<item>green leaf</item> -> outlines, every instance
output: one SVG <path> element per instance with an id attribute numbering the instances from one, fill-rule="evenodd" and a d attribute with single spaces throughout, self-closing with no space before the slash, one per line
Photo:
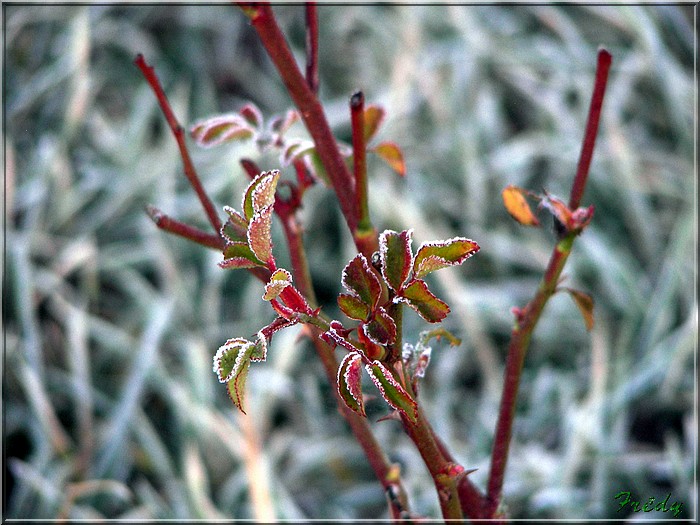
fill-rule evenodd
<path id="1" fill-rule="evenodd" d="M 265 292 L 263 296 L 263 300 L 269 301 L 278 297 L 285 288 L 292 285 L 292 275 L 285 269 L 277 269 L 270 277 L 269 281 L 265 286 Z"/>
<path id="2" fill-rule="evenodd" d="M 220 267 L 225 269 L 232 268 L 252 268 L 264 265 L 254 254 L 247 243 L 239 242 L 226 243 L 227 244 L 223 252 L 224 260 L 219 263 Z"/>
<path id="3" fill-rule="evenodd" d="M 224 206 L 224 211 L 230 216 L 226 222 L 222 227 L 220 231 L 221 236 L 226 240 L 230 242 L 247 242 L 247 231 L 248 221 L 230 206 Z"/>
<path id="4" fill-rule="evenodd" d="M 346 294 L 340 293 L 337 299 L 338 305 L 342 312 L 348 317 L 355 320 L 364 321 L 370 316 L 370 308 L 363 301 L 353 294 Z"/>
<path id="5" fill-rule="evenodd" d="M 274 196 L 276 188 L 280 175 L 279 170 L 272 170 L 267 172 L 262 172 L 253 179 L 248 186 L 244 194 L 242 205 L 243 214 L 248 223 L 252 220 L 255 214 L 274 203 Z"/>
<path id="6" fill-rule="evenodd" d="M 229 395 L 236 406 L 244 413 L 243 404 L 245 392 L 245 385 L 251 360 L 251 356 L 256 349 L 256 344 L 241 338 L 229 339 L 225 344 L 220 347 L 214 357 L 214 372 L 217 373 L 220 382 L 227 383 Z"/>
<path id="7" fill-rule="evenodd" d="M 396 339 L 397 331 L 396 325 L 393 319 L 388 314 L 383 307 L 379 307 L 374 313 L 373 318 L 368 322 L 362 324 L 362 330 L 369 339 L 376 344 L 385 346 L 394 343 Z"/>
<path id="8" fill-rule="evenodd" d="M 413 258 L 411 250 L 412 234 L 414 230 L 405 230 L 399 233 L 391 230 L 385 230 L 379 237 L 381 272 L 384 279 L 393 291 L 398 292 L 407 280 L 410 272 Z"/>
<path id="9" fill-rule="evenodd" d="M 364 255 L 358 253 L 346 266 L 343 271 L 342 278 L 342 284 L 348 291 L 354 294 L 372 310 L 376 308 L 381 295 L 381 283 L 370 267 Z"/>
<path id="10" fill-rule="evenodd" d="M 349 352 L 342 360 L 338 370 L 337 385 L 340 396 L 348 407 L 362 416 L 366 416 L 361 389 L 361 373 L 362 356 L 357 352 Z"/>
<path id="11" fill-rule="evenodd" d="M 374 360 L 371 365 L 367 363 L 366 368 L 371 378 L 387 403 L 414 423 L 417 421 L 417 404 L 395 378 L 391 372 L 384 364 L 377 360 Z"/>
<path id="12" fill-rule="evenodd" d="M 449 314 L 450 310 L 449 306 L 430 292 L 425 281 L 418 279 L 413 279 L 403 290 L 400 299 L 403 300 L 412 308 L 424 319 L 431 323 L 436 323 L 441 321 Z"/>
<path id="13" fill-rule="evenodd" d="M 244 118 L 237 114 L 226 114 L 224 115 L 218 115 L 201 121 L 192 126 L 191 130 L 191 134 L 196 143 L 207 148 L 219 145 L 225 142 L 247 139 L 253 137 L 255 131 Z"/>
<path id="14" fill-rule="evenodd" d="M 384 119 L 385 115 L 385 111 L 381 106 L 370 104 L 365 106 L 364 113 L 364 135 L 365 143 L 367 143 L 373 138 Z"/>
<path id="15" fill-rule="evenodd" d="M 272 249 L 271 226 L 273 207 L 274 206 L 270 205 L 254 215 L 248 227 L 248 245 L 258 260 L 268 263 L 272 260 Z"/>
<path id="16" fill-rule="evenodd" d="M 446 267 L 459 265 L 479 251 L 480 247 L 477 243 L 469 239 L 461 237 L 456 237 L 445 241 L 440 241 L 429 243 L 423 243 L 420 247 L 414 259 L 413 266 L 414 278 L 419 279 L 432 272 Z"/>
<path id="17" fill-rule="evenodd" d="M 406 167 L 402 152 L 398 145 L 396 143 L 387 141 L 388 142 L 383 142 L 372 148 L 369 149 L 376 154 L 398 174 L 403 177 L 406 175 Z"/>
<path id="18" fill-rule="evenodd" d="M 311 140 L 294 139 L 287 142 L 280 155 L 280 161 L 283 166 L 287 166 L 293 163 L 297 159 L 314 151 L 314 144 Z"/>

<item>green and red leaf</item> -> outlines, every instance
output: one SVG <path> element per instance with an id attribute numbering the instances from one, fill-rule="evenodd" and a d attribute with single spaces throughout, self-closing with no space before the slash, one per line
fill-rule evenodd
<path id="1" fill-rule="evenodd" d="M 413 230 L 405 230 L 399 233 L 391 230 L 385 230 L 379 237 L 381 272 L 384 279 L 394 292 L 398 292 L 407 280 L 412 266 L 413 258 L 411 249 L 412 235 Z"/>
<path id="2" fill-rule="evenodd" d="M 342 284 L 350 293 L 355 295 L 372 310 L 376 308 L 381 295 L 381 283 L 370 267 L 364 255 L 358 253 L 346 266 L 343 271 L 342 278 Z"/>
<path id="3" fill-rule="evenodd" d="M 411 422 L 416 423 L 418 414 L 416 402 L 401 385 L 390 371 L 382 362 L 375 360 L 371 364 L 367 364 L 366 368 L 372 380 L 388 404 L 410 420 Z"/>
<path id="4" fill-rule="evenodd" d="M 362 416 L 366 416 L 361 389 L 361 374 L 362 356 L 357 352 L 349 352 L 342 360 L 338 370 L 337 385 L 340 396 L 348 407 Z"/>
<path id="5" fill-rule="evenodd" d="M 244 104 L 239 111 L 239 113 L 247 123 L 251 126 L 255 128 L 261 128 L 263 123 L 263 118 L 262 114 L 260 110 L 254 103 L 249 102 Z"/>
<path id="6" fill-rule="evenodd" d="M 418 279 L 414 279 L 404 288 L 399 299 L 404 301 L 422 317 L 427 321 L 431 323 L 436 323 L 441 321 L 449 314 L 450 310 L 449 306 L 430 292 L 425 281 Z"/>
<path id="7" fill-rule="evenodd" d="M 287 166 L 291 164 L 296 160 L 315 151 L 315 146 L 313 142 L 309 140 L 299 139 L 294 139 L 287 142 L 281 152 L 280 157 L 280 161 L 283 166 Z"/>
<path id="8" fill-rule="evenodd" d="M 459 265 L 479 251 L 480 247 L 477 243 L 467 238 L 461 237 L 456 237 L 445 241 L 440 241 L 429 243 L 423 243 L 418 250 L 414 259 L 413 266 L 414 278 L 419 279 L 432 272 L 446 267 Z"/>
<path id="9" fill-rule="evenodd" d="M 514 185 L 510 185 L 502 190 L 502 198 L 506 209 L 513 219 L 523 225 L 530 226 L 538 226 L 539 222 L 530 207 L 525 197 L 528 193 L 527 191 Z"/>
<path id="10" fill-rule="evenodd" d="M 244 194 L 242 205 L 242 211 L 246 221 L 250 222 L 256 213 L 273 204 L 275 192 L 280 176 L 279 170 L 270 170 L 272 171 L 262 172 L 255 177 L 249 184 Z"/>
<path id="11" fill-rule="evenodd" d="M 230 206 L 224 206 L 224 211 L 230 216 L 222 227 L 220 231 L 221 236 L 226 240 L 230 242 L 247 242 L 247 231 L 248 221 Z"/>
<path id="12" fill-rule="evenodd" d="M 229 242 L 225 247 L 223 252 L 224 260 L 219 263 L 220 267 L 225 269 L 234 268 L 252 268 L 264 265 L 255 255 L 248 244 L 243 242 Z"/>
<path id="13" fill-rule="evenodd" d="M 269 301 L 278 297 L 285 288 L 292 285 L 292 275 L 285 269 L 280 268 L 273 272 L 268 282 L 265 286 L 265 292 L 263 296 L 263 300 Z"/>
<path id="14" fill-rule="evenodd" d="M 366 320 L 369 316 L 371 312 L 369 306 L 363 302 L 360 298 L 353 294 L 346 294 L 342 293 L 338 295 L 337 303 L 340 309 L 346 316 L 352 319 L 362 321 Z"/>
<path id="15" fill-rule="evenodd" d="M 201 146 L 209 148 L 230 141 L 247 139 L 253 137 L 255 130 L 244 118 L 237 114 L 226 114 L 224 115 L 218 115 L 201 121 L 192 126 L 191 131 L 191 135 L 195 141 Z"/>
<path id="16" fill-rule="evenodd" d="M 245 392 L 245 385 L 252 355 L 256 350 L 256 344 L 245 339 L 241 338 L 229 339 L 225 344 L 220 347 L 214 357 L 214 365 L 213 369 L 219 378 L 219 381 L 227 384 L 229 395 L 236 406 L 244 413 L 243 404 Z"/>
<path id="17" fill-rule="evenodd" d="M 376 154 L 398 174 L 403 177 L 406 173 L 406 167 L 402 152 L 398 145 L 393 142 L 385 141 L 370 149 L 372 151 Z"/>
<path id="18" fill-rule="evenodd" d="M 362 324 L 362 329 L 364 333 L 373 343 L 384 346 L 395 343 L 397 333 L 397 328 L 395 322 L 383 307 L 379 307 L 374 313 L 372 319 L 368 322 Z"/>

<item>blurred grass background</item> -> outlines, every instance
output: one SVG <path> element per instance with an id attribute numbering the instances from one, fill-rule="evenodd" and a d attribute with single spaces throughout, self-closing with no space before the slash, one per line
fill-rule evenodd
<path id="1" fill-rule="evenodd" d="M 535 333 L 526 362 L 504 494 L 512 518 L 630 518 L 629 506 L 620 512 L 614 494 L 627 490 L 644 502 L 651 496 L 683 502 L 683 517 L 697 517 L 696 262 L 697 233 L 693 87 L 694 14 L 692 6 L 329 6 L 319 6 L 321 95 L 338 138 L 349 141 L 348 97 L 357 89 L 389 112 L 379 138 L 399 142 L 407 158 L 408 176 L 400 180 L 376 158 L 371 159 L 371 215 L 378 228 L 414 228 L 415 243 L 462 234 L 478 241 L 483 250 L 462 267 L 435 273 L 432 288 L 453 307 L 444 325 L 464 340 L 456 349 L 438 343 L 420 395 L 435 428 L 481 488 L 485 484 L 513 306 L 522 306 L 533 295 L 555 240 L 551 228 L 528 229 L 515 225 L 501 205 L 500 190 L 510 183 L 567 198 L 579 153 L 599 44 L 615 57 L 584 205 L 595 204 L 594 222 L 578 240 L 566 271 L 567 283 L 594 296 L 596 325 L 588 334 L 572 300 L 561 293 L 551 300 Z M 386 518 L 385 496 L 337 410 L 312 349 L 294 328 L 276 335 L 266 363 L 251 367 L 247 419 L 238 414 L 211 370 L 213 352 L 229 337 L 250 336 L 274 316 L 260 298 L 263 286 L 245 273 L 218 269 L 219 254 L 158 231 L 142 209 L 150 202 L 177 219 L 205 227 L 204 214 L 185 180 L 176 147 L 146 83 L 132 62 L 138 51 L 155 67 L 183 124 L 254 101 L 268 117 L 285 111 L 291 102 L 244 16 L 232 6 L 4 5 L 5 238 L 3 296 L 4 367 L 3 372 L 4 518 L 239 519 Z M 354 251 L 329 190 L 312 188 L 302 214 L 317 293 L 332 316 L 342 268 Z M 278 167 L 273 157 L 258 158 L 251 144 L 190 150 L 216 206 L 238 205 L 247 180 L 237 162 L 241 156 L 254 156 L 265 170 Z M 437 517 L 440 510 L 431 481 L 416 451 L 394 422 L 372 423 L 391 460 L 399 463 L 414 512 Z M 289 5 L 274 8 L 298 57 L 303 61 L 303 8 Z M 427 326 L 416 316 L 407 313 L 405 339 L 411 341 Z M 378 399 L 367 404 L 373 422 L 388 411 Z M 669 518 L 668 513 L 639 514 L 632 518 Z"/>

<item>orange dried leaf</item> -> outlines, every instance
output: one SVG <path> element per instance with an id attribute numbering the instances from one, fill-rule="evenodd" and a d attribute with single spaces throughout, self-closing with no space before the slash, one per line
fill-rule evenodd
<path id="1" fill-rule="evenodd" d="M 525 190 L 509 184 L 502 192 L 502 196 L 505 208 L 514 219 L 521 224 L 528 226 L 538 226 L 539 222 L 530 207 L 525 198 Z"/>
<path id="2" fill-rule="evenodd" d="M 594 325 L 594 317 L 593 313 L 594 305 L 594 301 L 591 296 L 581 291 L 569 288 L 564 288 L 570 295 L 581 312 L 587 330 L 590 331 Z"/>
<path id="3" fill-rule="evenodd" d="M 369 150 L 374 152 L 394 170 L 398 174 L 403 177 L 406 173 L 406 168 L 402 152 L 398 145 L 393 142 L 383 142 Z"/>

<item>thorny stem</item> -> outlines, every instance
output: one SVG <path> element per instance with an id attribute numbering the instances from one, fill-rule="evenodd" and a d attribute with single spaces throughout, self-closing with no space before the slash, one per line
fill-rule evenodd
<path id="1" fill-rule="evenodd" d="M 153 67 L 148 65 L 145 61 L 143 55 L 139 53 L 135 59 L 135 63 L 139 68 L 154 92 L 156 96 L 162 111 L 174 136 L 178 145 L 183 163 L 185 174 L 192 187 L 195 191 L 205 211 L 209 221 L 217 233 L 220 231 L 222 224 L 212 203 L 203 187 L 189 154 L 186 143 L 184 129 L 177 120 L 157 76 L 154 71 Z"/>
<path id="2" fill-rule="evenodd" d="M 306 31 L 306 48 L 307 52 L 306 71 L 306 80 L 309 87 L 314 94 L 318 93 L 319 82 L 318 69 L 318 19 L 316 6 L 315 2 L 306 2 L 305 7 Z"/>
<path id="3" fill-rule="evenodd" d="M 580 231 L 574 231 L 567 234 L 558 242 L 553 251 L 535 297 L 522 309 L 516 310 L 516 322 L 511 334 L 504 374 L 504 385 L 494 439 L 487 493 L 486 517 L 495 517 L 501 500 L 506 466 L 511 438 L 520 378 L 525 357 L 533 331 L 548 300 L 555 293 L 557 284 L 573 245 L 573 241 Z M 577 171 L 571 194 L 570 208 L 578 207 L 584 190 L 592 157 L 604 93 L 612 57 L 605 49 L 599 49 L 595 83 L 585 134 Z"/>

